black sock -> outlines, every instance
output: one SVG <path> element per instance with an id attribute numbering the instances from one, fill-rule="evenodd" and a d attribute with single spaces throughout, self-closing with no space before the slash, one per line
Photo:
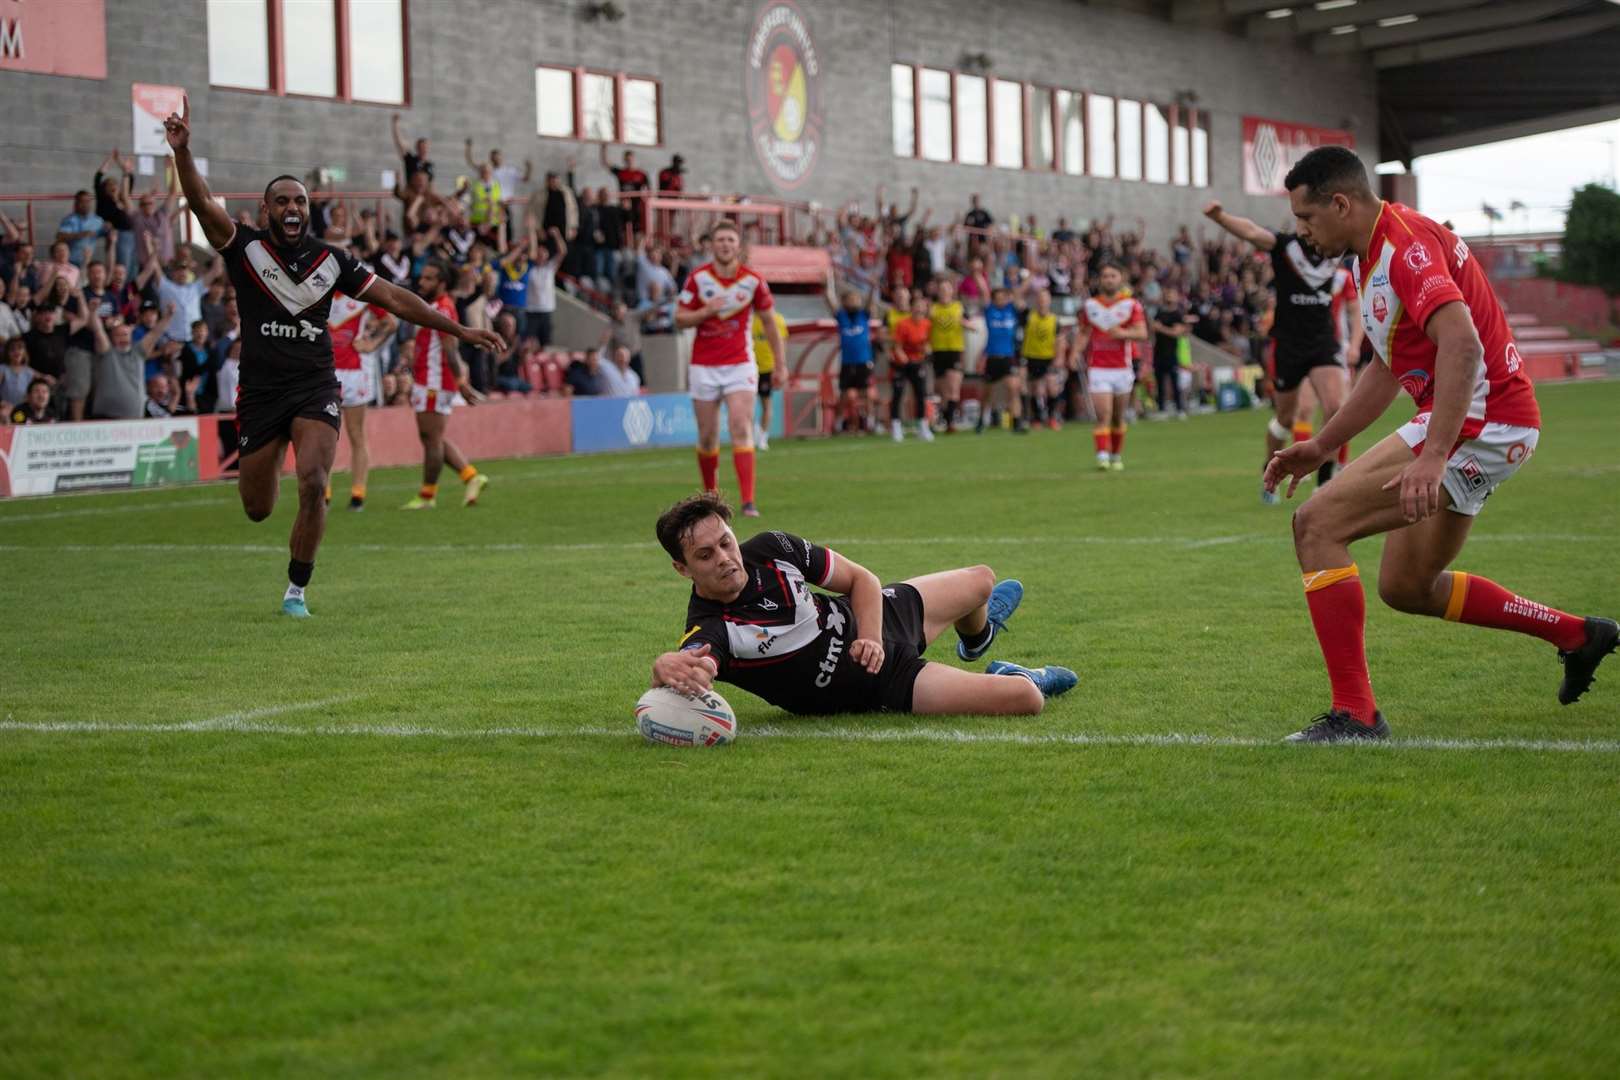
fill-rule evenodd
<path id="1" fill-rule="evenodd" d="M 959 402 L 947 400 L 945 404 L 945 421 L 948 426 L 954 423 L 957 413 Z"/>
<path id="2" fill-rule="evenodd" d="M 980 649 L 987 645 L 994 631 L 994 625 L 988 622 L 979 634 L 970 636 L 958 631 L 959 637 L 966 648 L 970 650 Z"/>
<path id="3" fill-rule="evenodd" d="M 313 562 L 303 562 L 292 558 L 289 563 L 288 570 L 288 576 L 290 583 L 300 588 L 307 588 L 313 574 Z"/>
<path id="4" fill-rule="evenodd" d="M 364 497 L 356 495 L 351 495 L 350 506 L 362 506 L 364 503 Z"/>

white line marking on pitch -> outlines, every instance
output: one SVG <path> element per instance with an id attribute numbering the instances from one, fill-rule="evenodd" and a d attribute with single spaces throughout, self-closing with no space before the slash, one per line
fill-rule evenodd
<path id="1" fill-rule="evenodd" d="M 404 724 L 299 726 L 263 722 L 270 716 L 313 710 L 354 699 L 348 696 L 232 714 L 197 722 L 140 724 L 87 721 L 0 721 L 0 731 L 51 733 L 196 733 L 215 732 L 292 736 L 471 739 L 514 738 L 542 739 L 595 738 L 634 740 L 637 736 L 633 728 L 586 727 L 569 729 L 506 727 L 459 729 Z M 933 728 L 787 727 L 765 725 L 744 729 L 743 738 L 884 743 L 926 742 L 959 745 L 988 744 L 1031 746 L 1258 748 L 1281 746 L 1280 739 L 1183 733 L 1127 734 L 1053 733 L 1049 734 Z M 1418 737 L 1352 745 L 1356 751 L 1377 752 L 1408 749 L 1477 752 L 1506 751 L 1620 754 L 1620 741 Z"/>
<path id="2" fill-rule="evenodd" d="M 958 536 L 816 538 L 818 543 L 839 548 L 890 546 L 920 547 L 1027 546 L 1145 546 L 1196 550 L 1241 544 L 1281 544 L 1291 540 L 1286 533 L 1196 537 L 1148 536 L 1098 536 L 1092 535 L 981 537 Z M 558 553 L 616 551 L 657 551 L 656 543 L 649 541 L 626 542 L 433 544 L 346 543 L 330 539 L 327 550 L 369 553 Z M 261 554 L 282 552 L 285 545 L 261 544 L 156 543 L 0 544 L 0 552 L 45 551 L 79 553 L 184 553 Z M 1488 534 L 1471 537 L 1470 543 L 1554 543 L 1607 542 L 1612 538 L 1593 534 Z"/>

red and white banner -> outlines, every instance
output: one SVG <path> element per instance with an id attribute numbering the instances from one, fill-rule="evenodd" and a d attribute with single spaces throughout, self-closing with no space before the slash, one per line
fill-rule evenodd
<path id="1" fill-rule="evenodd" d="M 1336 145 L 1355 148 L 1354 134 L 1346 130 L 1322 128 L 1246 115 L 1243 119 L 1243 181 L 1245 193 L 1256 195 L 1287 195 L 1282 182 L 1295 163 L 1311 150 L 1323 145 Z"/>
<path id="2" fill-rule="evenodd" d="M 0 0 L 0 69 L 100 79 L 107 78 L 106 24 L 104 0 Z"/>
<path id="3" fill-rule="evenodd" d="M 133 142 L 131 151 L 137 155 L 169 156 L 170 151 L 163 125 L 164 119 L 172 113 L 180 114 L 183 110 L 185 92 L 183 87 L 134 83 L 132 87 Z"/>

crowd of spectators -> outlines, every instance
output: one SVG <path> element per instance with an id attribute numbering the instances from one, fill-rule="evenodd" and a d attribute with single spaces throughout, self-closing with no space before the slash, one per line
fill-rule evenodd
<path id="1" fill-rule="evenodd" d="M 533 185 L 534 165 L 509 163 L 498 147 L 479 155 L 470 139 L 460 148 L 468 172 L 449 180 L 435 170 L 429 139 L 406 140 L 396 115 L 391 130 L 401 162 L 393 201 L 379 206 L 345 198 L 320 169 L 309 174 L 312 231 L 322 240 L 347 249 L 392 283 L 410 288 L 429 259 L 441 259 L 456 269 L 452 296 L 464 323 L 496 330 L 509 345 L 499 357 L 463 346 L 473 385 L 482 392 L 620 394 L 640 389 L 642 336 L 673 331 L 673 306 L 688 273 L 709 257 L 706 235 L 655 234 L 641 194 L 685 190 L 685 160 L 676 154 L 653 182 L 628 149 L 616 164 L 603 146 L 598 163 L 615 187 L 582 176 L 572 156 Z M 180 240 L 176 188 L 136 191 L 134 163 L 114 149 L 40 251 L 18 224 L 0 212 L 0 348 L 4 349 L 0 419 L 118 419 L 231 409 L 241 331 L 233 290 L 215 253 Z M 1106 218 L 1075 229 L 1063 215 L 1047 230 L 1032 212 L 1001 219 L 975 195 L 965 213 L 940 222 L 912 188 L 906 207 L 888 200 L 881 184 L 871 214 L 854 205 L 822 214 L 793 241 L 828 250 L 839 290 L 853 286 L 891 299 L 900 288 L 930 299 L 949 280 L 970 316 L 1000 287 L 1049 294 L 1059 316 L 1073 317 L 1105 262 L 1118 262 L 1153 322 L 1168 300 L 1188 313 L 1193 334 L 1244 363 L 1257 359 L 1270 303 L 1270 263 L 1233 240 L 1181 227 L 1165 250 L 1148 247 L 1146 222 L 1127 229 Z M 574 291 L 601 309 L 610 326 L 596 348 L 561 356 L 552 349 L 558 288 Z M 385 403 L 409 397 L 410 328 L 404 326 L 383 357 Z M 238 220 L 257 225 L 256 209 L 242 207 Z"/>

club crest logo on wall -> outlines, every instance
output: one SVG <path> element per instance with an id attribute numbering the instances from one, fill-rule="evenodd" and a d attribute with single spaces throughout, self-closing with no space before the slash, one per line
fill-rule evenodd
<path id="1" fill-rule="evenodd" d="M 787 191 L 801 186 L 812 174 L 821 155 L 824 132 L 821 60 L 804 13 L 790 0 L 776 0 L 762 6 L 746 43 L 745 74 L 752 144 L 768 178 L 777 189 Z"/>

